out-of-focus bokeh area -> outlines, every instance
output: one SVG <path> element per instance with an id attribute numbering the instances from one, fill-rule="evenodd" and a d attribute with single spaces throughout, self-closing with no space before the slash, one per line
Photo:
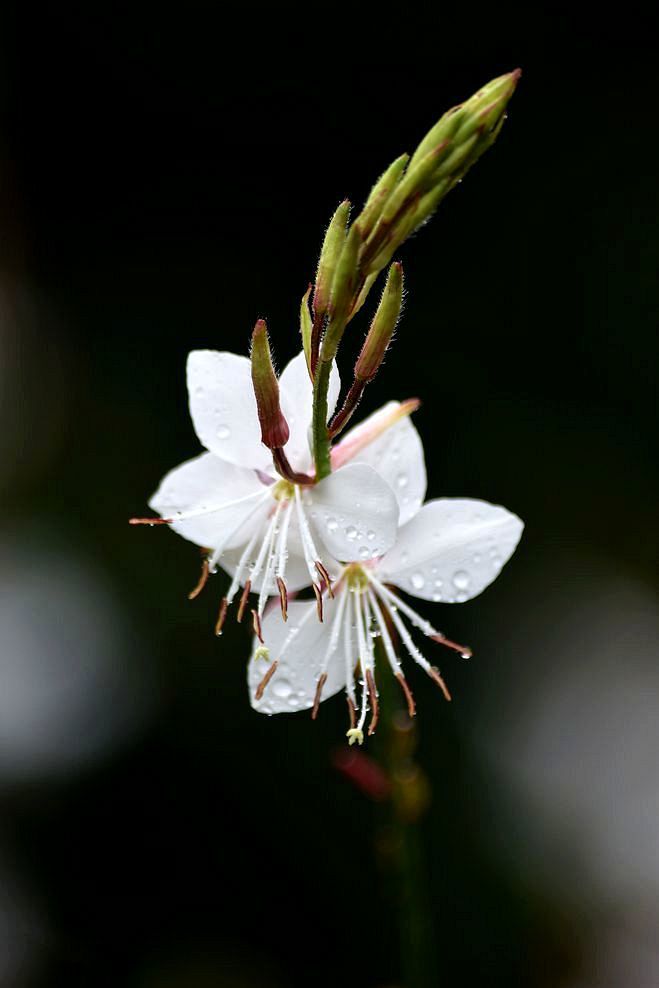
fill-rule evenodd
<path id="1" fill-rule="evenodd" d="M 0 167 L 0 987 L 15 988 L 84 984 L 163 988 L 400 985 L 393 903 L 376 844 L 383 813 L 332 766 L 347 726 L 342 699 L 326 703 L 315 726 L 306 715 L 266 719 L 250 710 L 245 685 L 248 632 L 230 623 L 221 641 L 211 633 L 224 578 L 217 576 L 197 602 L 186 599 L 198 576 L 198 550 L 165 529 L 129 529 L 166 470 L 199 451 L 186 408 L 184 361 L 195 346 L 245 352 L 255 318 L 266 316 L 282 367 L 298 348 L 297 314 L 329 215 L 344 195 L 359 203 L 382 168 L 417 141 L 439 114 L 490 78 L 521 64 L 525 73 L 500 140 L 403 252 L 409 297 L 395 349 L 363 405 L 367 413 L 389 398 L 422 397 L 416 423 L 426 444 L 430 496 L 473 496 L 504 504 L 527 522 L 520 549 L 490 591 L 462 607 L 428 605 L 427 613 L 449 635 L 474 647 L 474 660 L 440 656 L 455 702 L 446 705 L 420 671 L 408 669 L 419 707 L 419 761 L 432 786 L 432 802 L 421 826 L 429 893 L 427 909 L 443 984 L 650 988 L 659 984 L 659 626 L 655 585 L 657 505 L 656 393 L 659 244 L 659 142 L 656 131 L 657 62 L 640 25 L 573 24 L 556 14 L 523 25 L 445 24 L 440 12 L 413 18 L 378 38 L 347 22 L 305 32 L 303 25 L 231 25 L 201 12 L 134 14 L 103 4 L 21 12 L 3 33 Z M 347 380 L 367 314 L 355 322 L 340 364 Z"/>

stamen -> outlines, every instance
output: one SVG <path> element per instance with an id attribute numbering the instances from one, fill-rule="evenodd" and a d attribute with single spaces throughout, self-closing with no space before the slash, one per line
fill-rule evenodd
<path id="1" fill-rule="evenodd" d="M 289 500 L 286 505 L 279 541 L 279 553 L 277 567 L 277 576 L 283 580 L 285 579 L 285 575 L 288 558 L 288 547 L 287 549 L 289 527 L 293 511 L 293 502 Z"/>
<path id="2" fill-rule="evenodd" d="M 448 639 L 440 633 L 429 636 L 433 639 L 432 640 L 449 648 L 459 653 L 461 657 L 467 659 L 472 657 L 473 653 L 470 647 L 460 645 Z"/>
<path id="3" fill-rule="evenodd" d="M 237 613 L 237 622 L 241 623 L 251 589 L 251 581 L 249 578 L 245 584 L 241 597 Z"/>
<path id="4" fill-rule="evenodd" d="M 347 703 L 349 711 L 351 730 L 354 730 L 356 723 L 356 709 L 355 705 L 350 696 L 346 696 Z"/>
<path id="5" fill-rule="evenodd" d="M 173 518 L 149 517 L 145 518 L 130 518 L 128 522 L 131 525 L 147 525 L 151 526 L 158 525 L 169 525 L 175 522 Z"/>
<path id="6" fill-rule="evenodd" d="M 234 597 L 240 586 L 240 580 L 247 564 L 253 553 L 256 544 L 261 533 L 261 526 L 257 525 L 256 529 L 252 537 L 248 542 L 242 553 L 234 573 L 227 596 L 228 604 L 232 602 Z"/>
<path id="7" fill-rule="evenodd" d="M 299 487 L 295 486 L 295 501 L 301 540 L 305 562 L 313 585 L 315 585 L 316 574 L 314 560 L 318 558 L 319 554 L 316 549 L 303 508 Z"/>
<path id="8" fill-rule="evenodd" d="M 252 609 L 252 621 L 254 634 L 257 636 L 262 645 L 264 644 L 264 640 L 262 636 L 262 632 L 260 615 L 256 609 Z"/>
<path id="9" fill-rule="evenodd" d="M 320 589 L 316 583 L 313 583 L 312 586 L 316 599 L 318 621 L 323 622 L 323 602 L 322 593 Z"/>
<path id="10" fill-rule="evenodd" d="M 376 729 L 379 718 L 379 706 L 377 692 L 373 673 L 371 669 L 367 669 L 366 674 L 366 679 L 372 710 L 371 719 L 368 730 L 368 736 L 373 735 Z"/>
<path id="11" fill-rule="evenodd" d="M 375 577 L 372 573 L 368 572 L 368 576 L 370 581 L 376 588 L 380 596 L 385 598 L 389 603 L 393 605 L 409 618 L 414 627 L 418 628 L 428 637 L 439 634 L 429 621 L 422 617 L 408 604 Z"/>
<path id="12" fill-rule="evenodd" d="M 277 576 L 276 580 L 279 592 L 282 617 L 285 622 L 287 621 L 288 595 L 285 583 L 281 576 Z"/>
<path id="13" fill-rule="evenodd" d="M 283 505 L 283 501 L 278 501 L 270 529 L 270 536 L 268 545 L 265 569 L 263 574 L 261 590 L 259 595 L 257 608 L 260 617 L 263 615 L 268 595 L 268 589 L 272 581 L 273 573 L 275 566 L 277 551 L 278 521 Z M 254 579 L 254 573 L 252 573 L 252 579 Z"/>
<path id="14" fill-rule="evenodd" d="M 188 599 L 191 600 L 195 599 L 201 592 L 205 586 L 209 575 L 209 562 L 208 557 L 205 557 L 202 562 L 201 573 L 197 584 L 193 590 L 188 595 Z"/>
<path id="15" fill-rule="evenodd" d="M 272 678 L 278 666 L 278 660 L 275 660 L 269 668 L 261 681 L 257 687 L 255 694 L 255 699 L 258 701 L 262 699 L 265 689 Z"/>
<path id="16" fill-rule="evenodd" d="M 228 602 L 226 597 L 223 597 L 221 601 L 218 617 L 215 627 L 215 632 L 216 636 L 222 636 L 222 630 L 226 617 L 228 606 Z"/>
<path id="17" fill-rule="evenodd" d="M 247 495 L 219 505 L 205 506 L 198 508 L 194 508 L 188 511 L 176 511 L 173 517 L 164 523 L 170 523 L 187 520 L 222 511 L 246 502 L 255 498 L 262 498 L 268 493 L 261 490 L 257 490 Z M 150 523 L 150 520 L 146 520 Z"/>
<path id="18" fill-rule="evenodd" d="M 403 691 L 407 703 L 408 711 L 410 718 L 414 717 L 416 713 L 416 707 L 413 695 L 402 672 L 395 675 L 395 677 L 399 683 Z"/>
<path id="19" fill-rule="evenodd" d="M 442 691 L 447 701 L 451 701 L 451 696 L 439 671 L 435 666 L 431 666 L 426 670 L 429 676 L 435 681 Z"/>
<path id="20" fill-rule="evenodd" d="M 322 690 L 327 679 L 328 678 L 326 673 L 322 673 L 319 678 L 317 683 L 314 701 L 311 716 L 314 721 L 317 717 L 321 699 Z"/>
<path id="21" fill-rule="evenodd" d="M 402 674 L 402 669 L 401 664 L 395 653 L 389 630 L 377 600 L 373 591 L 369 588 L 368 593 L 368 597 L 370 605 L 374 614 L 376 623 L 380 631 L 384 645 L 386 654 L 392 670 L 395 676 Z"/>
<path id="22" fill-rule="evenodd" d="M 354 663 L 351 657 L 351 649 L 350 618 L 349 607 L 346 607 L 346 614 L 343 622 L 344 642 L 343 640 L 346 669 L 346 687 L 348 703 L 352 710 L 356 711 L 356 698 L 354 676 Z M 346 583 L 343 593 L 349 595 L 350 591 Z M 345 600 L 350 600 L 347 596 Z M 354 728 L 354 721 L 352 725 Z"/>
<path id="23" fill-rule="evenodd" d="M 223 541 L 214 551 L 210 561 L 210 567 L 212 571 L 216 566 L 229 542 L 253 517 L 258 512 L 262 510 L 264 503 L 272 496 L 268 490 L 258 492 L 258 501 L 248 512 L 231 530 L 225 537 Z M 255 534 L 259 532 L 261 526 L 257 525 Z M 245 500 L 256 495 L 249 495 Z"/>
<path id="24" fill-rule="evenodd" d="M 347 731 L 346 735 L 349 741 L 349 745 L 352 746 L 356 742 L 361 746 L 363 743 L 364 737 L 362 728 L 356 727 L 358 728 L 352 728 Z"/>
<path id="25" fill-rule="evenodd" d="M 315 566 L 319 574 L 326 585 L 329 596 L 333 599 L 335 595 L 331 580 L 327 570 L 323 564 L 318 560 L 315 561 Z"/>

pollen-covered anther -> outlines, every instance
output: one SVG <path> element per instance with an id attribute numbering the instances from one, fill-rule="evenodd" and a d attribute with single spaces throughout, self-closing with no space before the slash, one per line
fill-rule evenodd
<path id="1" fill-rule="evenodd" d="M 371 718 L 368 730 L 368 736 L 374 735 L 379 718 L 379 707 L 377 691 L 374 677 L 371 669 L 367 669 L 365 675 L 371 706 Z"/>
<path id="2" fill-rule="evenodd" d="M 274 675 L 278 666 L 278 662 L 276 659 L 269 668 L 255 690 L 255 699 L 258 701 L 262 699 L 265 690 L 268 684 Z"/>
<path id="3" fill-rule="evenodd" d="M 150 526 L 159 525 L 169 525 L 174 523 L 174 519 L 172 518 L 148 517 L 146 518 L 130 518 L 128 523 L 131 525 L 146 525 Z"/>
<path id="4" fill-rule="evenodd" d="M 349 712 L 350 724 L 351 729 L 355 728 L 357 722 L 356 717 L 356 709 L 355 705 L 350 696 L 346 696 L 347 704 Z"/>
<path id="5" fill-rule="evenodd" d="M 251 589 L 251 580 L 248 579 L 245 584 L 238 607 L 236 619 L 238 623 L 241 623 L 248 600 Z"/>
<path id="6" fill-rule="evenodd" d="M 315 560 L 315 566 L 319 574 L 327 589 L 330 598 L 334 599 L 335 594 L 332 585 L 331 579 L 327 570 L 320 560 Z M 322 590 L 322 583 L 321 588 Z"/>
<path id="7" fill-rule="evenodd" d="M 281 611 L 283 620 L 287 622 L 288 595 L 286 585 L 283 579 L 279 575 L 276 579 L 277 586 L 279 591 Z"/>
<path id="8" fill-rule="evenodd" d="M 311 715 L 312 721 L 317 718 L 323 688 L 328 677 L 326 673 L 322 673 L 318 680 Z"/>
<path id="9" fill-rule="evenodd" d="M 403 691 L 407 704 L 408 714 L 412 719 L 416 714 L 416 706 L 414 698 L 406 679 L 402 673 L 398 673 L 395 677 L 399 683 Z"/>
<path id="10" fill-rule="evenodd" d="M 435 681 L 442 691 L 447 701 L 451 701 L 451 695 L 438 669 L 434 666 L 430 666 L 427 671 L 429 676 Z"/>
<path id="11" fill-rule="evenodd" d="M 315 583 L 312 584 L 316 600 L 318 621 L 323 622 L 324 618 L 323 600 L 321 588 Z"/>
<path id="12" fill-rule="evenodd" d="M 461 645 L 450 640 L 440 633 L 439 633 L 428 636 L 434 641 L 459 653 L 463 659 L 471 658 L 473 654 L 470 647 Z"/>
<path id="13" fill-rule="evenodd" d="M 261 643 L 263 644 L 264 640 L 262 636 L 261 621 L 260 616 L 257 609 L 252 609 L 252 619 L 253 629 L 254 633 Z"/>
<path id="14" fill-rule="evenodd" d="M 192 591 L 189 592 L 188 599 L 192 600 L 199 596 L 205 586 L 208 579 L 210 569 L 209 568 L 209 561 L 207 557 L 203 559 L 202 563 L 200 576 L 198 582 Z"/>
<path id="15" fill-rule="evenodd" d="M 270 653 L 268 647 L 264 645 L 261 645 L 256 648 L 254 655 L 254 661 L 261 660 L 269 661 Z"/>
<path id="16" fill-rule="evenodd" d="M 361 746 L 364 740 L 364 735 L 362 730 L 358 727 L 354 727 L 349 729 L 346 733 L 350 747 L 357 742 Z"/>
<path id="17" fill-rule="evenodd" d="M 228 602 L 226 597 L 223 597 L 221 601 L 218 616 L 215 627 L 215 635 L 219 637 L 222 633 L 223 626 L 225 621 L 228 607 Z"/>

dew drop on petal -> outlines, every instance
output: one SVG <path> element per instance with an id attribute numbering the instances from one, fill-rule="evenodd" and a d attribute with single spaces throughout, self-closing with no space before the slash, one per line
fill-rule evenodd
<path id="1" fill-rule="evenodd" d="M 217 427 L 216 431 L 216 435 L 218 439 L 223 440 L 228 439 L 231 433 L 229 427 L 223 424 Z"/>
<path id="2" fill-rule="evenodd" d="M 371 541 L 375 539 L 376 538 L 376 534 L 373 530 L 369 530 L 367 533 L 367 538 Z"/>
<path id="3" fill-rule="evenodd" d="M 468 596 L 465 592 L 461 591 L 456 595 L 455 600 L 457 602 L 463 602 L 467 601 L 468 597 Z"/>
<path id="4" fill-rule="evenodd" d="M 460 590 L 466 590 L 470 583 L 470 577 L 468 573 L 463 570 L 459 570 L 454 574 L 453 578 L 453 582 L 456 587 Z"/>
<path id="5" fill-rule="evenodd" d="M 357 530 L 354 526 L 350 525 L 345 530 L 346 537 L 351 540 L 354 540 L 357 536 Z"/>
<path id="6" fill-rule="evenodd" d="M 359 554 L 360 558 L 365 559 L 369 558 L 370 554 L 370 551 L 368 547 L 364 546 L 363 546 L 359 548 Z"/>
<path id="7" fill-rule="evenodd" d="M 290 683 L 287 679 L 281 678 L 275 680 L 272 684 L 272 691 L 275 696 L 281 699 L 288 699 L 293 691 Z"/>
<path id="8" fill-rule="evenodd" d="M 435 579 L 434 583 L 434 587 L 439 588 L 443 586 L 443 582 L 442 579 L 437 578 L 439 579 Z"/>
<path id="9" fill-rule="evenodd" d="M 405 473 L 399 473 L 396 479 L 397 486 L 402 489 L 408 486 L 409 480 L 408 475 Z"/>
<path id="10" fill-rule="evenodd" d="M 421 590 L 425 584 L 425 579 L 422 573 L 416 572 L 411 575 L 410 581 L 413 588 L 417 590 Z"/>
<path id="11" fill-rule="evenodd" d="M 328 531 L 335 531 L 338 526 L 337 520 L 333 517 L 329 517 L 326 522 Z"/>

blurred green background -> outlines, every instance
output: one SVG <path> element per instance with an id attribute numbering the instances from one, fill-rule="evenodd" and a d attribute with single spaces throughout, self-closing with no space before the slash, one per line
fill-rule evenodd
<path id="1" fill-rule="evenodd" d="M 15 9 L 3 30 L 0 110 L 0 986 L 127 985 L 137 988 L 401 985 L 393 903 L 374 838 L 383 813 L 332 767 L 346 727 L 342 700 L 326 703 L 315 726 L 305 715 L 267 719 L 251 711 L 245 689 L 248 632 L 230 623 L 220 642 L 211 633 L 224 578 L 192 604 L 186 598 L 198 575 L 198 551 L 168 531 L 128 528 L 168 469 L 199 451 L 186 408 L 184 361 L 196 346 L 245 352 L 255 318 L 267 317 L 281 367 L 298 349 L 297 314 L 329 216 L 343 196 L 360 203 L 385 165 L 416 142 L 440 114 L 494 76 L 520 65 L 525 71 L 500 140 L 402 253 L 409 297 L 395 347 L 362 407 L 368 413 L 389 398 L 422 397 L 416 424 L 425 442 L 430 496 L 473 496 L 504 504 L 527 522 L 519 551 L 487 594 L 461 607 L 428 606 L 427 613 L 447 634 L 474 647 L 473 662 L 441 656 L 455 702 L 444 705 L 430 682 L 410 671 L 418 703 L 419 760 L 432 786 L 432 804 L 422 824 L 432 930 L 443 984 L 599 987 L 659 984 L 659 844 L 656 388 L 659 245 L 657 55 L 646 27 L 629 19 L 591 24 L 540 11 L 515 24 L 410 10 L 381 32 L 326 11 L 308 28 L 297 14 L 265 22 L 256 11 L 181 8 L 176 17 L 106 4 Z M 340 362 L 346 381 L 367 317 L 354 323 Z"/>

